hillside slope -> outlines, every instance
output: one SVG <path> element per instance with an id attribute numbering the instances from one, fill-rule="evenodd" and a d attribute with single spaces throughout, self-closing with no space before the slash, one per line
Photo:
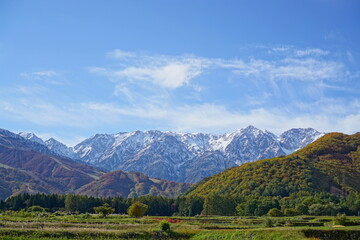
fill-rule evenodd
<path id="1" fill-rule="evenodd" d="M 199 196 L 204 197 L 211 193 L 220 194 L 227 194 L 232 196 L 249 195 L 272 196 L 279 196 L 284 197 L 296 192 L 302 191 L 313 192 L 325 192 L 340 195 L 345 195 L 351 191 L 355 191 L 360 192 L 360 132 L 353 135 L 347 135 L 339 133 L 331 133 L 322 137 L 313 143 L 298 151 L 285 157 L 277 157 L 244 164 L 238 167 L 231 168 L 202 181 L 188 190 L 185 196 Z"/>
<path id="2" fill-rule="evenodd" d="M 172 198 L 182 193 L 190 187 L 190 184 L 184 183 L 177 183 L 160 179 L 149 178 L 149 177 L 141 173 L 135 172 L 125 172 L 118 170 L 103 175 L 98 179 L 84 186 L 77 191 L 78 194 L 91 196 L 98 197 L 112 197 L 116 196 L 129 197 L 137 197 L 143 195 L 154 195 L 152 196 L 160 195 Z"/>
<path id="3" fill-rule="evenodd" d="M 56 193 L 63 194 L 68 192 L 72 192 L 84 185 L 96 179 L 105 172 L 99 169 L 86 165 L 78 163 L 70 159 L 58 157 L 54 155 L 45 147 L 25 139 L 18 135 L 5 130 L 0 130 L 0 137 L 0 198 L 5 198 L 11 195 L 25 192 L 32 193 L 40 192 L 47 193 Z"/>

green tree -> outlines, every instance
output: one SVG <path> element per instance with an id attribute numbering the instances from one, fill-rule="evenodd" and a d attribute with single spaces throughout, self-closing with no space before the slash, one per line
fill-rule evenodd
<path id="1" fill-rule="evenodd" d="M 68 212 L 72 212 L 72 213 L 76 211 L 76 200 L 75 195 L 71 194 L 67 194 L 65 200 L 65 210 Z"/>
<path id="2" fill-rule="evenodd" d="M 140 202 L 134 202 L 128 209 L 128 213 L 130 217 L 134 217 L 139 218 L 143 216 L 146 211 L 148 207 L 147 205 Z"/>
<path id="3" fill-rule="evenodd" d="M 273 208 L 269 210 L 268 215 L 272 217 L 279 217 L 283 216 L 283 214 L 280 210 L 276 208 Z"/>
<path id="4" fill-rule="evenodd" d="M 308 214 L 308 207 L 304 204 L 302 203 L 298 205 L 297 204 L 296 209 L 299 213 L 299 214 L 303 214 L 304 215 Z"/>
<path id="5" fill-rule="evenodd" d="M 110 207 L 110 205 L 106 203 L 102 206 L 96 207 L 94 207 L 94 209 L 96 213 L 102 215 L 100 216 L 105 218 L 108 215 L 114 212 L 115 210 L 114 208 Z"/>

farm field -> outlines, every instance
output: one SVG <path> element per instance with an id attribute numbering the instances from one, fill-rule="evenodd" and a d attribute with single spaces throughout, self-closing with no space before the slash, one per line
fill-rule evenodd
<path id="1" fill-rule="evenodd" d="M 204 216 L 198 217 L 157 217 L 148 216 L 138 219 L 116 214 L 103 218 L 96 214 L 63 215 L 63 213 L 43 214 L 45 213 L 37 214 L 32 213 L 7 211 L 0 215 L 0 239 L 28 240 L 39 239 L 157 239 L 250 239 L 254 240 L 261 239 L 290 239 L 294 240 L 301 239 L 324 239 L 328 240 L 351 239 L 360 239 L 360 217 L 346 217 L 346 224 L 342 225 L 336 225 L 334 221 L 335 217 L 315 217 L 311 216 L 283 217 L 208 217 Z M 166 221 L 170 223 L 170 231 L 165 231 L 161 230 L 160 223 Z"/>

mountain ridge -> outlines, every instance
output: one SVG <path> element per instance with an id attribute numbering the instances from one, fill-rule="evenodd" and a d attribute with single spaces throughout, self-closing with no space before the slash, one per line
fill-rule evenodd
<path id="1" fill-rule="evenodd" d="M 53 151 L 66 156 L 110 171 L 117 170 L 141 172 L 151 177 L 157 177 L 171 181 L 195 183 L 203 178 L 219 172 L 227 168 L 240 165 L 246 162 L 288 154 L 302 147 L 315 140 L 324 134 L 311 128 L 303 129 L 291 129 L 278 136 L 266 130 L 262 131 L 251 125 L 227 134 L 217 135 L 198 133 L 188 133 L 164 132 L 156 130 L 125 132 L 121 132 L 114 134 L 96 134 L 71 148 L 55 148 L 51 146 Z"/>
<path id="2" fill-rule="evenodd" d="M 122 172 L 122 175 L 127 176 L 128 181 L 113 181 L 105 176 L 117 174 L 115 173 L 107 173 L 98 168 L 78 162 L 66 157 L 60 157 L 45 146 L 37 142 L 31 141 L 4 129 L 0 129 L 0 199 L 23 193 L 55 193 L 59 194 L 76 193 L 81 189 L 88 184 L 96 185 L 98 190 L 102 192 L 108 191 L 108 185 L 99 183 L 100 180 L 105 179 L 106 183 L 112 185 L 116 185 L 118 189 L 122 189 L 122 191 L 111 192 L 105 195 L 113 197 L 117 194 L 127 197 L 130 192 L 134 196 L 138 196 L 156 193 L 163 196 L 174 197 L 188 188 L 191 184 L 172 182 L 160 179 L 153 180 L 141 173 L 130 173 Z M 140 176 L 145 181 L 137 181 L 136 178 L 130 176 Z M 86 192 L 82 191 L 83 194 L 91 195 L 91 192 Z M 136 192 L 131 190 L 136 188 Z"/>

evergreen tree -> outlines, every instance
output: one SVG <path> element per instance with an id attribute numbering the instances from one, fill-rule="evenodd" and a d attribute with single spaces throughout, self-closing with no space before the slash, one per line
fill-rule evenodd
<path id="1" fill-rule="evenodd" d="M 77 205 L 75 197 L 73 194 L 67 194 L 65 200 L 65 209 L 67 212 L 71 212 L 72 213 L 76 211 L 77 209 Z"/>

